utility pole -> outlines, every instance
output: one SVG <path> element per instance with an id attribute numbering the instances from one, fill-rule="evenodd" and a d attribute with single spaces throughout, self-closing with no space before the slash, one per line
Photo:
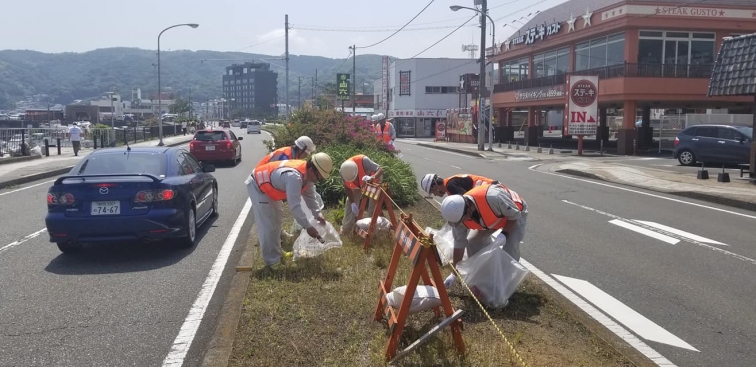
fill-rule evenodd
<path id="1" fill-rule="evenodd" d="M 311 77 L 311 107 L 314 107 L 315 105 L 315 78 L 313 77 Z"/>
<path id="2" fill-rule="evenodd" d="M 355 83 L 357 82 L 356 77 L 356 45 L 354 45 L 350 48 L 352 49 L 353 57 L 352 79 L 352 93 L 351 98 L 353 113 L 353 115 L 356 115 L 356 106 L 355 101 L 356 87 Z"/>
<path id="3" fill-rule="evenodd" d="M 301 88 L 302 84 L 301 77 L 300 75 L 298 78 L 298 109 L 301 109 Z"/>
<path id="4" fill-rule="evenodd" d="M 479 86 L 478 91 L 479 97 L 477 118 L 478 116 L 478 151 L 485 151 L 485 129 L 484 120 L 482 114 L 484 107 L 484 96 L 486 76 L 485 48 L 486 48 L 487 0 L 480 0 L 481 4 L 480 20 L 481 36 L 480 57 Z"/>
<path id="5" fill-rule="evenodd" d="M 289 106 L 290 103 L 289 98 L 289 30 L 288 13 L 285 16 L 285 63 L 286 69 L 285 74 L 285 100 L 286 106 L 285 108 L 286 118 L 285 120 L 288 124 L 289 120 L 289 113 L 290 115 Z"/>

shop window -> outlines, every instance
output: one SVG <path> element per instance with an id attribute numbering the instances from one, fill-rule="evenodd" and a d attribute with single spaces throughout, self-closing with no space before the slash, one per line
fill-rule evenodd
<path id="1" fill-rule="evenodd" d="M 554 50 L 539 54 L 533 56 L 533 65 L 536 78 L 567 73 L 569 68 L 569 48 L 565 47 L 558 50 Z"/>
<path id="2" fill-rule="evenodd" d="M 458 87 L 442 87 L 430 86 L 426 86 L 425 89 L 425 93 L 428 94 L 454 94 L 458 93 Z"/>
<path id="3" fill-rule="evenodd" d="M 602 37 L 576 45 L 575 70 L 579 71 L 624 63 L 624 34 L 616 34 L 606 37 Z"/>
<path id="4" fill-rule="evenodd" d="M 648 64 L 658 64 L 685 65 L 689 64 L 698 65 L 709 65 L 714 63 L 715 55 L 714 56 L 716 38 L 714 33 L 704 32 L 653 31 L 639 31 L 639 47 L 638 62 Z"/>
<path id="5" fill-rule="evenodd" d="M 510 82 L 522 80 L 528 78 L 528 72 L 529 58 L 526 57 L 521 59 L 504 62 L 500 63 L 501 77 L 501 81 L 505 83 Z"/>
<path id="6" fill-rule="evenodd" d="M 577 71 L 590 69 L 590 42 L 587 42 L 576 45 L 576 49 L 575 54 L 576 54 L 575 69 Z"/>
<path id="7" fill-rule="evenodd" d="M 664 44 L 663 40 L 645 39 L 640 39 L 639 41 L 638 62 L 644 64 L 661 64 L 663 56 Z"/>

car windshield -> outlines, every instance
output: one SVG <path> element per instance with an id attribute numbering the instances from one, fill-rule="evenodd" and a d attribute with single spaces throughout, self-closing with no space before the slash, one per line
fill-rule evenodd
<path id="1" fill-rule="evenodd" d="M 134 174 L 138 173 L 149 174 L 157 176 L 165 176 L 166 172 L 166 162 L 165 157 L 162 153 L 142 152 L 124 152 L 91 155 L 85 158 L 75 166 L 72 172 L 77 175 L 98 174 L 116 174 L 123 173 Z"/>
<path id="2" fill-rule="evenodd" d="M 745 134 L 748 138 L 752 138 L 753 136 L 753 129 L 752 127 L 740 126 L 735 128 L 741 132 L 741 133 Z"/>
<path id="3" fill-rule="evenodd" d="M 195 136 L 194 140 L 205 141 L 219 141 L 226 140 L 225 132 L 221 131 L 199 131 Z"/>
<path id="4" fill-rule="evenodd" d="M 251 121 L 250 124 L 253 125 L 259 125 L 259 122 L 257 121 Z"/>

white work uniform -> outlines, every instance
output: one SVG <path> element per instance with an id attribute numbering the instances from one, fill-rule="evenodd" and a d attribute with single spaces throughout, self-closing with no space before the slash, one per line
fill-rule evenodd
<path id="1" fill-rule="evenodd" d="M 357 220 L 357 215 L 352 212 L 351 206 L 352 202 L 349 196 L 347 196 L 345 202 L 344 215 L 341 229 L 343 233 L 349 233 L 354 230 L 354 227 Z M 376 173 L 380 167 L 379 165 L 366 156 L 362 158 L 363 167 L 366 175 L 372 175 Z M 373 213 L 375 205 L 375 200 L 369 199 L 366 211 L 365 216 L 371 217 Z M 358 180 L 362 181 L 362 177 L 358 177 Z M 367 197 L 361 197 L 364 201 Z M 356 203 L 359 207 L 361 202 Z M 346 188 L 348 190 L 352 189 Z"/>
<path id="2" fill-rule="evenodd" d="M 391 139 L 392 143 L 396 138 L 396 134 L 395 127 L 393 123 L 391 123 L 389 127 L 389 135 Z M 383 130 L 383 128 L 379 122 L 374 125 L 374 126 L 376 130 L 381 131 L 378 133 L 377 134 L 382 136 Z M 387 123 L 389 122 L 384 122 Z"/>
<path id="3" fill-rule="evenodd" d="M 523 211 L 519 210 L 508 190 L 503 187 L 497 185 L 491 187 L 487 192 L 486 199 L 489 206 L 495 215 L 500 218 L 506 217 L 507 222 L 502 230 L 506 235 L 506 243 L 503 248 L 511 257 L 519 262 L 520 256 L 519 244 L 524 239 L 528 212 L 528 207 L 526 202 L 522 198 Z M 468 240 L 469 229 L 465 226 L 463 221 L 456 223 L 451 223 L 455 249 L 461 249 L 466 248 L 468 258 L 473 256 L 483 248 L 483 242 L 480 240 L 492 235 L 497 230 L 476 230 L 474 235 Z"/>
<path id="4" fill-rule="evenodd" d="M 272 265 L 280 261 L 283 251 L 281 247 L 281 237 L 283 222 L 282 202 L 273 200 L 267 195 L 261 191 L 253 176 L 250 176 L 245 182 L 252 205 L 256 225 L 257 225 L 260 248 L 265 265 Z M 302 198 L 315 218 L 320 217 L 320 210 L 316 198 L 315 186 L 304 179 L 297 169 L 289 167 L 279 167 L 272 171 L 270 177 L 272 186 L 277 190 L 285 191 L 291 212 L 296 222 L 304 229 L 311 227 L 311 226 L 301 204 Z M 302 191 L 306 184 L 306 190 Z"/>

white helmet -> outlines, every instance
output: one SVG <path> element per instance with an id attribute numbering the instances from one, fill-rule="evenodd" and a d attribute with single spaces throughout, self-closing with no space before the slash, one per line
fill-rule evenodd
<path id="1" fill-rule="evenodd" d="M 313 155 L 310 159 L 315 167 L 318 171 L 323 179 L 328 179 L 333 168 L 333 164 L 332 159 L 329 155 L 323 152 L 321 152 Z"/>
<path id="2" fill-rule="evenodd" d="M 344 181 L 351 182 L 357 179 L 358 173 L 358 166 L 354 161 L 350 159 L 345 161 L 340 168 L 340 172 L 341 176 Z"/>
<path id="3" fill-rule="evenodd" d="M 295 144 L 298 148 L 307 152 L 307 153 L 311 153 L 315 151 L 316 147 L 311 139 L 307 136 L 301 136 L 295 140 Z"/>
<path id="4" fill-rule="evenodd" d="M 441 205 L 441 212 L 443 219 L 449 222 L 455 223 L 459 222 L 462 218 L 465 212 L 465 198 L 461 195 L 453 195 L 451 196 L 447 196 L 443 201 Z"/>
<path id="5" fill-rule="evenodd" d="M 432 193 L 430 191 L 437 177 L 437 175 L 432 173 L 429 173 L 424 176 L 421 181 L 421 189 L 429 195 Z"/>
<path id="6" fill-rule="evenodd" d="M 382 113 L 377 113 L 379 114 L 372 115 L 371 120 L 375 122 L 380 121 L 384 119 L 385 119 L 385 115 Z"/>

